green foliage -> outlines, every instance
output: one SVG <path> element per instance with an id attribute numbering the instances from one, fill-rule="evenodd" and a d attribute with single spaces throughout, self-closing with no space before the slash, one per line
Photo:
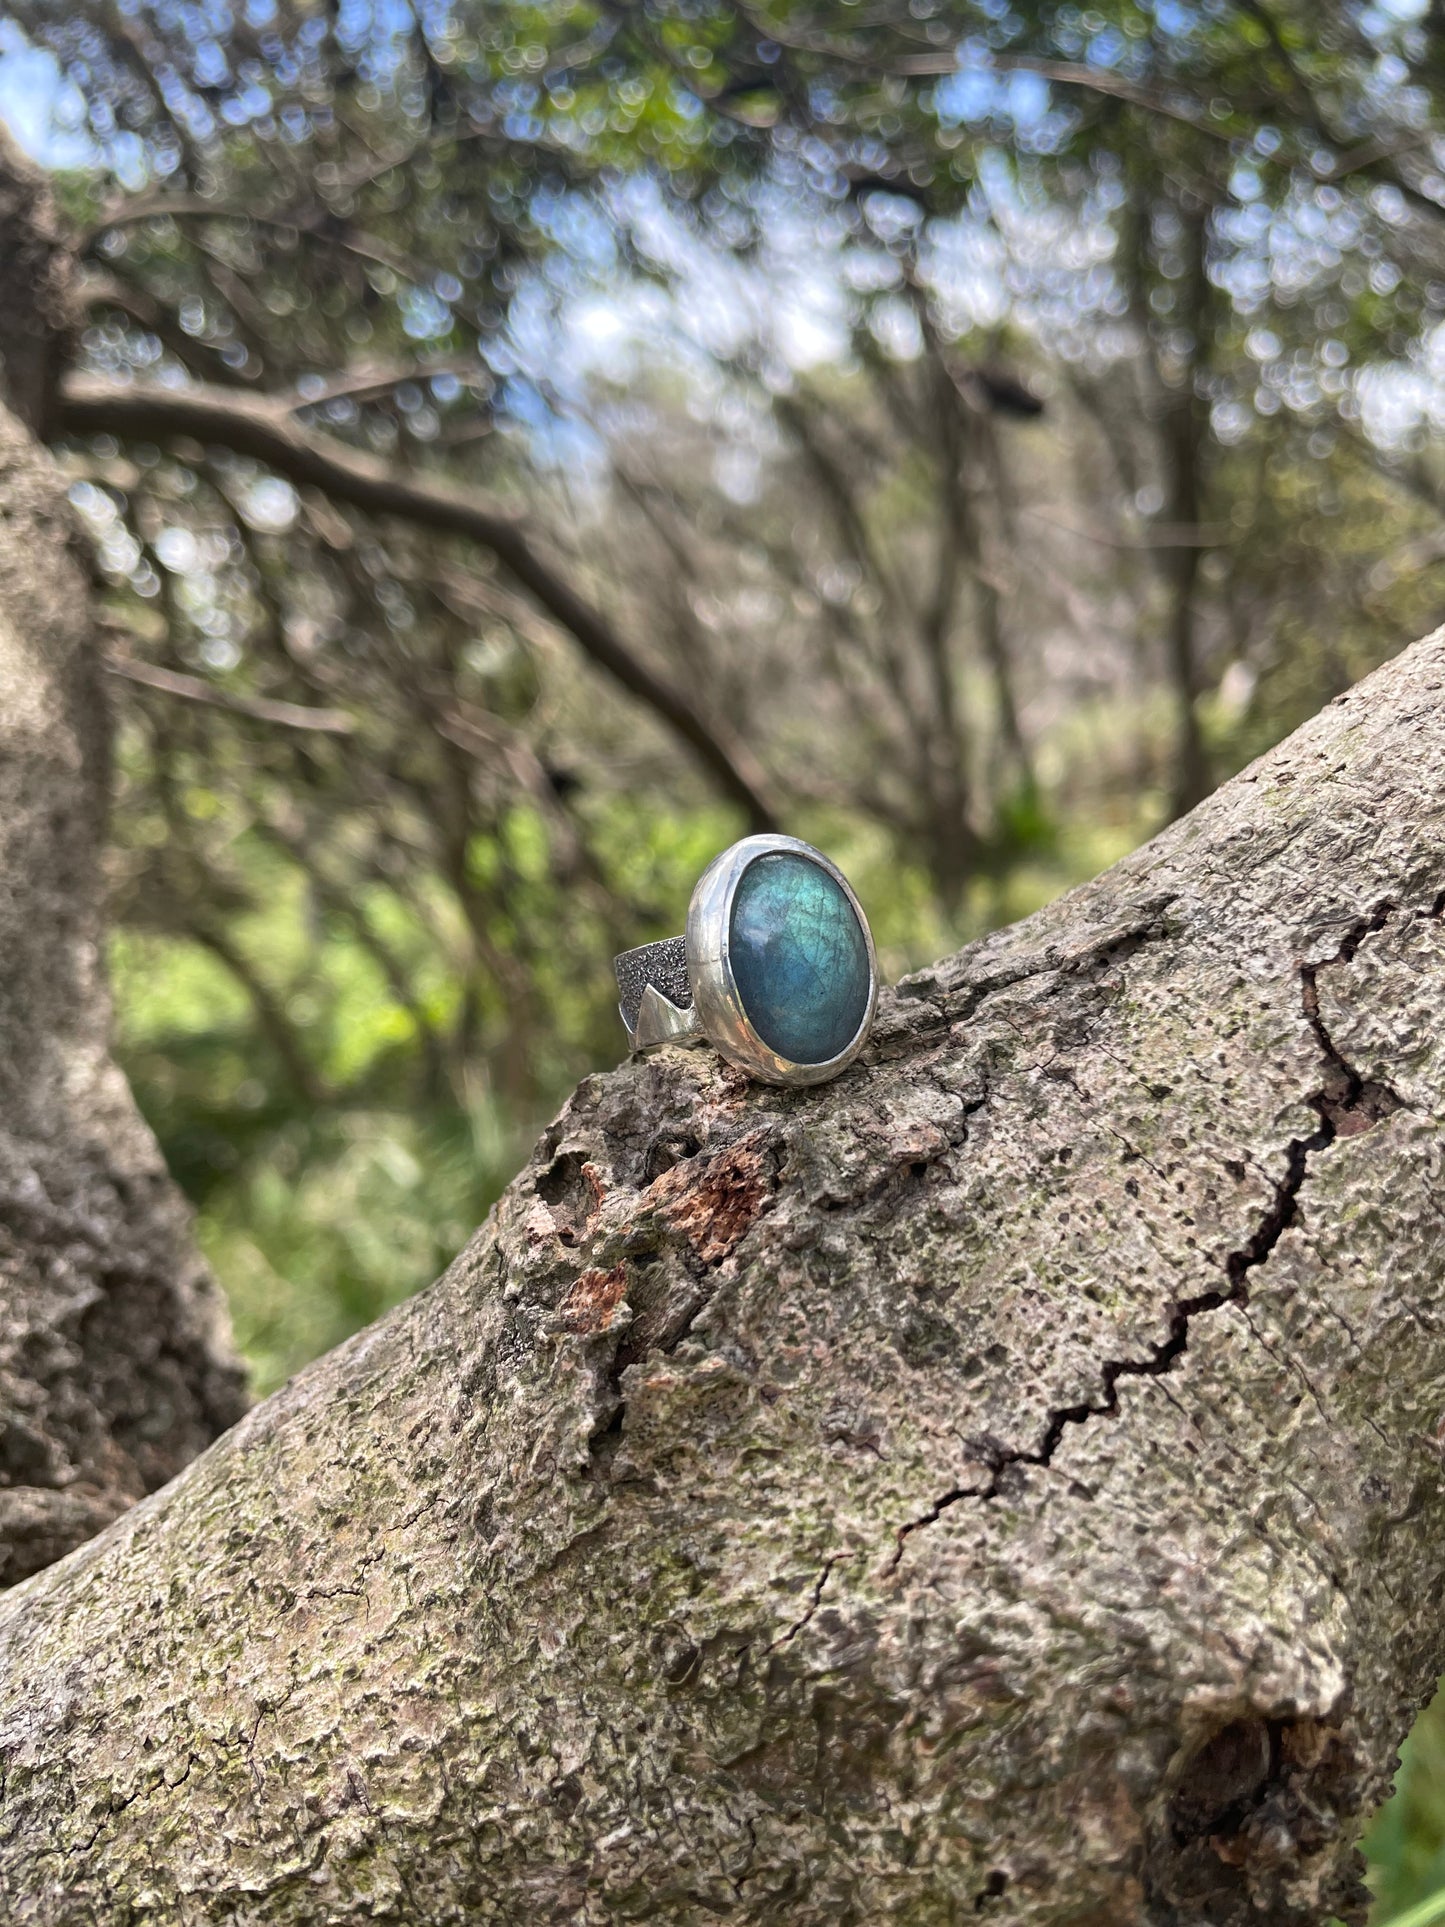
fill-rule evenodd
<path id="1" fill-rule="evenodd" d="M 527 1153 L 529 1131 L 508 1127 L 497 1101 L 481 1098 L 470 1111 L 429 1117 L 356 1109 L 323 1118 L 279 1120 L 257 1155 L 213 1191 L 197 1223 L 202 1249 L 226 1286 L 238 1342 L 249 1362 L 257 1392 L 263 1394 L 440 1274 L 468 1239 Z"/>
<path id="2" fill-rule="evenodd" d="M 118 934 L 112 948 L 121 1057 L 173 1170 L 196 1205 L 201 1245 L 226 1288 L 238 1341 L 262 1393 L 438 1275 L 460 1250 L 524 1157 L 540 1115 L 515 1119 L 505 1099 L 481 1085 L 462 1101 L 439 1093 L 430 1105 L 398 1104 L 419 1045 L 409 1014 L 387 998 L 369 956 L 344 931 L 323 932 L 317 953 L 300 967 L 306 917 L 295 888 L 282 894 L 243 931 L 281 997 L 288 977 L 307 986 L 285 999 L 301 1040 L 323 1070 L 347 1081 L 343 1090 L 316 1104 L 298 1090 L 259 1026 L 245 993 L 214 956 L 185 939 Z"/>
<path id="3" fill-rule="evenodd" d="M 1434 1897 L 1440 1912 L 1423 1915 L 1412 1927 L 1422 1927 L 1445 1915 L 1445 1694 L 1441 1693 L 1417 1722 L 1402 1751 L 1393 1797 L 1386 1803 L 1365 1838 L 1364 1846 L 1370 1868 L 1370 1883 L 1377 1900 L 1375 1918 L 1380 1927 L 1405 1927 L 1405 1916 Z"/>

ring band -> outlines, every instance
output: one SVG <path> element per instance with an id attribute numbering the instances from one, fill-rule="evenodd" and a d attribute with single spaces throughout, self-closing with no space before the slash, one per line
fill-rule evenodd
<path id="1" fill-rule="evenodd" d="M 643 945 L 619 954 L 613 961 L 620 993 L 619 1009 L 634 1052 L 662 1042 L 689 1042 L 701 1040 L 705 1034 L 696 1018 L 686 964 L 686 938 L 676 937 Z"/>
<path id="2" fill-rule="evenodd" d="M 794 837 L 755 834 L 731 846 L 706 869 L 693 892 L 685 935 L 632 948 L 614 959 L 622 1019 L 634 1052 L 665 1043 L 710 1042 L 727 1058 L 763 1082 L 808 1086 L 834 1077 L 861 1052 L 872 1026 L 878 987 L 876 957 L 866 916 L 842 873 L 821 853 Z"/>

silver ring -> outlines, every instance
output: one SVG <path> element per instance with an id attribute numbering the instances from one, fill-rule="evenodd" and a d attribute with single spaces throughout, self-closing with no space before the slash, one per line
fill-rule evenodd
<path id="1" fill-rule="evenodd" d="M 845 876 L 817 850 L 796 838 L 770 834 L 745 837 L 714 860 L 693 889 L 685 935 L 627 950 L 614 960 L 623 1022 L 634 1052 L 661 1044 L 709 1041 L 727 1058 L 761 1081 L 794 1087 L 820 1083 L 837 1075 L 859 1055 L 872 1027 L 878 992 L 877 960 L 867 919 Z"/>

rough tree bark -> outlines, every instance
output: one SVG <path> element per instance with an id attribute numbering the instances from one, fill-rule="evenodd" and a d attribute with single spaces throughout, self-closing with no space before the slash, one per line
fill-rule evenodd
<path id="1" fill-rule="evenodd" d="M 99 858 L 105 813 L 107 745 L 100 662 L 87 612 L 87 587 L 61 480 L 29 431 L 45 428 L 66 317 L 66 263 L 36 179 L 7 143 L 0 142 L 0 1585 L 45 1566 L 175 1474 L 245 1409 L 222 1301 L 192 1249 L 188 1214 L 108 1052 L 109 1009 L 103 973 Z"/>
<path id="2" fill-rule="evenodd" d="M 1363 1914 L 1353 1840 L 1442 1661 L 1445 1089 L 1445 631 L 1412 649 L 1113 872 L 889 993 L 867 1056 L 835 1085 L 791 1095 L 749 1086 L 705 1051 L 664 1051 L 583 1084 L 476 1239 L 437 1285 L 260 1406 L 169 1487 L 0 1603 L 0 1897 L 14 1922 L 508 1922 L 1067 1923 L 1315 1923 Z"/>

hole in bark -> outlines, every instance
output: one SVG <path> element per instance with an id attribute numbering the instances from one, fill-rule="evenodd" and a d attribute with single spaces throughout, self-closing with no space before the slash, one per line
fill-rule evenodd
<path id="1" fill-rule="evenodd" d="M 1232 1722 L 1201 1745 L 1190 1760 L 1170 1803 L 1169 1818 L 1175 1839 L 1182 1843 L 1208 1835 L 1227 1835 L 1237 1831 L 1271 1772 L 1273 1745 L 1269 1724 L 1260 1718 Z"/>
<path id="2" fill-rule="evenodd" d="M 536 1187 L 539 1196 L 551 1207 L 567 1207 L 577 1202 L 585 1195 L 587 1188 L 582 1173 L 583 1158 L 577 1152 L 568 1152 L 556 1156 L 537 1178 Z"/>
<path id="3" fill-rule="evenodd" d="M 643 1157 L 643 1181 L 647 1185 L 676 1165 L 696 1157 L 702 1149 L 700 1141 L 690 1133 L 666 1129 L 656 1132 L 646 1146 Z"/>
<path id="4" fill-rule="evenodd" d="M 1007 1891 L 1008 1883 L 1008 1876 L 1001 1869 L 993 1869 L 987 1875 L 983 1886 L 974 1903 L 974 1912 L 982 1912 L 992 1901 L 1002 1898 Z"/>
<path id="5" fill-rule="evenodd" d="M 535 1180 L 536 1193 L 552 1212 L 561 1242 L 572 1245 L 586 1230 L 602 1199 L 602 1185 L 595 1168 L 577 1151 L 559 1153 Z"/>
<path id="6" fill-rule="evenodd" d="M 28 1427 L 20 1419 L 0 1420 L 0 1485 L 54 1488 L 57 1483 L 53 1449 L 44 1436 Z"/>
<path id="7" fill-rule="evenodd" d="M 569 1773 L 553 1785 L 550 1793 L 553 1806 L 566 1817 L 570 1818 L 582 1801 L 584 1791 L 580 1780 L 575 1773 Z"/>
<path id="8" fill-rule="evenodd" d="M 677 1656 L 668 1668 L 664 1676 L 667 1685 L 676 1688 L 686 1687 L 694 1681 L 701 1670 L 702 1654 L 697 1647 L 689 1645 Z"/>
<path id="9" fill-rule="evenodd" d="M 1353 1827 L 1359 1799 L 1361 1765 L 1338 1727 L 1309 1716 L 1281 1719 L 1254 1716 L 1232 1722 L 1199 1744 L 1185 1763 L 1160 1829 L 1147 1853 L 1144 1881 L 1156 1904 L 1148 1917 L 1238 1927 L 1253 1921 L 1304 1921 L 1307 1917 L 1286 1895 L 1282 1883 L 1302 1858 L 1319 1853 L 1335 1835 L 1342 1819 Z M 1319 1917 L 1348 1914 L 1364 1897 L 1362 1887 L 1348 1873 Z"/>
<path id="10" fill-rule="evenodd" d="M 1388 1086 L 1373 1080 L 1359 1081 L 1355 1090 L 1337 1098 L 1329 1094 L 1322 1095 L 1319 1101 L 1320 1114 L 1332 1124 L 1338 1137 L 1343 1138 L 1361 1134 L 1371 1129 L 1382 1120 L 1403 1108 L 1401 1100 Z"/>

